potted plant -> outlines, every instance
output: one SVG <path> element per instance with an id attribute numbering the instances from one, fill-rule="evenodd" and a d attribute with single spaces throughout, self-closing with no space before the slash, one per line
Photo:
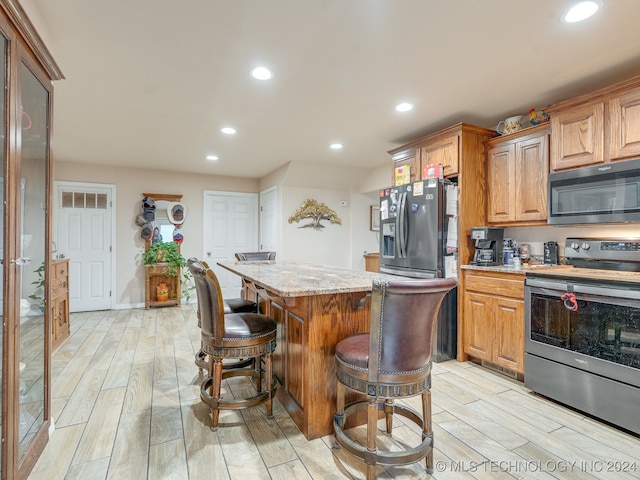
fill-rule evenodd
<path id="1" fill-rule="evenodd" d="M 177 275 L 180 268 L 187 267 L 187 262 L 181 254 L 177 243 L 172 241 L 170 242 L 159 242 L 151 244 L 144 254 L 143 260 L 145 265 L 155 266 L 159 263 L 166 263 L 167 268 L 166 273 L 167 276 L 174 277 Z"/>
<path id="2" fill-rule="evenodd" d="M 182 295 L 187 303 L 190 301 L 192 294 L 195 289 L 195 286 L 185 258 L 181 254 L 177 242 L 169 241 L 171 242 L 159 242 L 151 244 L 148 249 L 144 252 L 143 259 L 145 265 L 155 266 L 159 263 L 166 264 L 166 270 L 165 275 L 169 277 L 177 277 L 179 269 L 182 269 L 179 279 L 181 286 Z"/>

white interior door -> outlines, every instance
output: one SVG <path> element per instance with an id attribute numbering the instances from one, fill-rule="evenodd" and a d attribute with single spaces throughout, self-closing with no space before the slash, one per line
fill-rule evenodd
<path id="1" fill-rule="evenodd" d="M 216 265 L 218 261 L 232 261 L 236 252 L 256 251 L 258 246 L 257 223 L 258 217 L 257 194 L 226 192 L 205 191 L 203 202 L 203 258 L 215 272 L 221 285 L 223 296 L 229 298 L 239 297 L 241 290 L 241 281 L 238 276 Z"/>
<path id="2" fill-rule="evenodd" d="M 55 255 L 59 258 L 69 258 L 69 281 L 70 311 L 74 312 L 111 309 L 113 246 L 113 201 L 115 186 L 66 182 L 56 182 L 56 217 L 55 234 L 57 251 Z"/>
<path id="3" fill-rule="evenodd" d="M 260 251 L 274 251 L 278 254 L 277 233 L 277 187 L 274 186 L 261 192 L 260 195 Z"/>

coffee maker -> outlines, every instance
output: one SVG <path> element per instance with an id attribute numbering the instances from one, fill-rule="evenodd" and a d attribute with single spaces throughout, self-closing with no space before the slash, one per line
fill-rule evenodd
<path id="1" fill-rule="evenodd" d="M 475 253 L 470 265 L 487 266 L 491 266 L 502 265 L 503 261 L 503 245 L 504 229 L 491 227 L 472 227 L 470 235 L 471 239 L 475 240 Z"/>

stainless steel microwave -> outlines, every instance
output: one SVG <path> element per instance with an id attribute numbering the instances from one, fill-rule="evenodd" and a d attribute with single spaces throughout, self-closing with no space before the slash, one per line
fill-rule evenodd
<path id="1" fill-rule="evenodd" d="M 552 173 L 548 177 L 548 223 L 562 225 L 577 224 L 640 222 L 640 159 Z"/>

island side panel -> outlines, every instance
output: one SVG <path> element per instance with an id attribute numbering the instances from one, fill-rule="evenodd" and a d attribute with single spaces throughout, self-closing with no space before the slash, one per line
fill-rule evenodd
<path id="1" fill-rule="evenodd" d="M 340 340 L 357 333 L 369 332 L 370 296 L 365 292 L 309 296 L 309 316 L 306 323 L 307 347 L 304 351 L 305 395 L 304 415 L 307 425 L 306 438 L 313 439 L 333 433 L 333 419 L 336 409 L 336 388 L 335 347 Z M 355 396 L 348 396 L 347 403 L 355 400 Z M 364 303 L 359 303 L 364 297 Z"/>

